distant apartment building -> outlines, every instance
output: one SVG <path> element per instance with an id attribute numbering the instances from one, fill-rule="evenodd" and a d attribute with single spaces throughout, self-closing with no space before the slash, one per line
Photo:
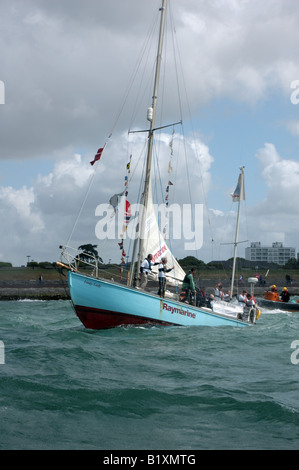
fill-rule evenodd
<path id="1" fill-rule="evenodd" d="M 245 257 L 247 260 L 254 261 L 258 264 L 260 262 L 275 263 L 279 265 L 285 265 L 290 258 L 296 258 L 295 252 L 295 248 L 291 247 L 283 247 L 283 243 L 277 242 L 272 243 L 272 246 L 262 246 L 260 242 L 252 242 L 249 247 L 245 248 Z"/>

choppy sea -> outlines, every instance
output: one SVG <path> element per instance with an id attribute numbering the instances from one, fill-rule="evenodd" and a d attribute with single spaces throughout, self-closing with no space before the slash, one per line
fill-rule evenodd
<path id="1" fill-rule="evenodd" d="M 299 448 L 299 313 L 263 312 L 255 327 L 242 328 L 222 327 L 124 327 L 102 331 L 86 330 L 78 319 L 68 301 L 1 301 L 0 306 L 0 450 L 89 450 L 166 449 L 189 450 L 243 449 L 294 450 Z"/>

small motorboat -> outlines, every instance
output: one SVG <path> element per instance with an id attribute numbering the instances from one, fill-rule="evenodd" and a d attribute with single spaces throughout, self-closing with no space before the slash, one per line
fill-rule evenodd
<path id="1" fill-rule="evenodd" d="M 257 298 L 257 301 L 260 306 L 265 307 L 271 309 L 277 309 L 289 311 L 298 311 L 299 313 L 299 297 L 297 296 L 292 296 L 288 302 L 286 302 L 280 299 L 278 292 L 269 291 L 265 291 L 264 294 L 264 298 Z"/>

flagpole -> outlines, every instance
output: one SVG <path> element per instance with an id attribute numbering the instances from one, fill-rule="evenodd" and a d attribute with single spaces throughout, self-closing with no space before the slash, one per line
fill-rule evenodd
<path id="1" fill-rule="evenodd" d="M 239 169 L 241 170 L 240 179 L 240 186 L 239 190 L 240 190 L 238 205 L 237 221 L 236 228 L 234 246 L 234 252 L 233 265 L 232 274 L 231 285 L 230 296 L 230 300 L 232 300 L 233 294 L 234 283 L 236 264 L 237 251 L 238 239 L 239 226 L 240 212 L 241 200 L 244 193 L 244 166 Z"/>

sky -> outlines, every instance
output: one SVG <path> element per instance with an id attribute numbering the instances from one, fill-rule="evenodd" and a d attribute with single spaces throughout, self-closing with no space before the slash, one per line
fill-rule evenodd
<path id="1" fill-rule="evenodd" d="M 144 141 L 142 134 L 128 135 L 128 129 L 146 129 L 146 109 L 151 103 L 151 93 L 132 92 L 133 107 L 138 93 L 144 108 L 134 114 L 122 106 L 133 76 L 133 71 L 154 20 L 159 14 L 160 0 L 84 0 L 1 0 L 0 5 L 0 156 L 0 259 L 21 267 L 29 260 L 55 262 L 60 256 L 59 246 L 68 243 L 75 248 L 84 243 L 97 244 L 99 253 L 105 262 L 120 262 L 119 239 L 100 240 L 95 232 L 99 218 L 96 208 L 124 189 L 124 178 L 133 140 L 140 152 Z M 174 155 L 185 145 L 194 162 L 180 156 L 174 174 L 167 174 L 172 127 L 161 132 L 159 148 L 166 161 L 159 163 L 163 190 L 169 178 L 175 180 L 169 191 L 183 204 L 191 194 L 192 203 L 204 205 L 203 240 L 196 252 L 185 250 L 183 240 L 176 240 L 174 246 L 178 259 L 191 255 L 208 262 L 214 259 L 226 259 L 232 256 L 237 204 L 231 202 L 241 166 L 245 166 L 245 200 L 241 205 L 239 256 L 245 256 L 245 247 L 256 240 L 267 246 L 278 241 L 299 251 L 299 210 L 298 199 L 299 177 L 299 78 L 298 50 L 299 38 L 299 3 L 295 0 L 169 0 L 169 11 L 175 27 L 175 40 L 179 45 L 180 80 L 184 80 L 181 91 L 188 96 L 187 117 L 182 123 L 187 144 L 182 143 L 182 128 L 175 127 Z M 176 73 L 172 71 L 170 84 L 161 86 L 166 89 L 164 124 L 181 120 L 174 98 Z M 141 177 L 142 167 L 135 152 L 132 158 L 132 173 Z M 96 151 L 108 141 L 100 161 L 90 166 Z M 132 202 L 139 185 L 132 182 L 128 196 Z M 167 56 L 167 66 L 174 67 L 175 62 Z M 167 31 L 167 44 L 171 42 L 171 33 Z M 153 68 L 149 58 L 147 72 Z"/>

